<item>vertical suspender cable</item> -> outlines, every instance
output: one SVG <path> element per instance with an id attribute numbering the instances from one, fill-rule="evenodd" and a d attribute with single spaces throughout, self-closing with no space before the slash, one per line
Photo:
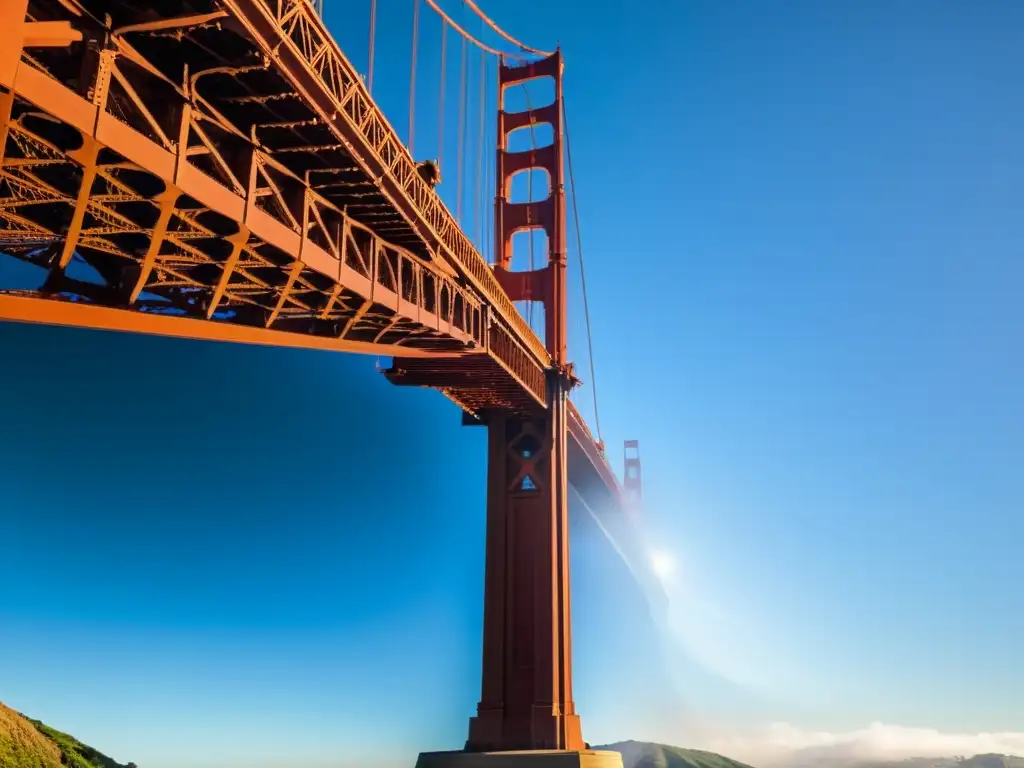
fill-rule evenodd
<path id="1" fill-rule="evenodd" d="M 410 155 L 414 155 L 415 111 L 416 81 L 418 38 L 419 16 L 420 0 L 413 0 L 413 27 L 410 78 L 409 113 L 409 124 L 408 143 Z"/>
<path id="2" fill-rule="evenodd" d="M 598 405 L 595 370 L 588 302 L 578 208 L 571 153 L 570 136 L 565 105 L 563 97 L 562 106 L 562 114 L 566 147 L 574 221 L 582 291 L 590 367 L 591 389 L 592 389 L 595 420 L 595 426 L 599 443 L 603 446 L 603 439 L 601 435 Z"/>
<path id="3" fill-rule="evenodd" d="M 484 192 L 483 169 L 485 114 L 485 107 L 486 53 L 480 50 L 480 72 L 479 95 L 480 112 L 479 119 L 479 137 L 475 178 L 477 187 L 474 196 L 474 234 L 478 247 L 482 247 L 482 214 L 481 196 Z"/>
<path id="4" fill-rule="evenodd" d="M 465 120 L 467 89 L 467 73 L 466 69 L 467 49 L 467 40 L 463 38 L 461 48 L 459 121 L 458 130 L 457 163 L 457 192 L 456 217 L 460 224 L 462 220 L 464 161 Z"/>
<path id="5" fill-rule="evenodd" d="M 372 94 L 373 86 L 374 57 L 375 37 L 376 7 L 376 0 L 370 0 L 369 36 L 368 53 L 368 63 L 367 86 L 368 92 Z"/>
<path id="6" fill-rule="evenodd" d="M 481 253 L 486 259 L 489 248 L 489 223 L 493 218 L 493 208 L 489 213 L 488 200 L 493 188 L 490 170 L 494 163 L 494 155 L 492 151 L 492 143 L 494 134 L 491 128 L 489 116 L 491 112 L 490 97 L 490 86 L 488 75 L 490 57 L 482 61 L 483 78 L 484 82 L 481 89 L 484 106 L 484 120 L 481 125 L 484 138 L 484 143 L 482 149 L 481 189 L 480 193 L 481 203 Z"/>
<path id="7" fill-rule="evenodd" d="M 441 52 L 440 75 L 440 99 L 438 115 L 438 167 L 439 171 L 443 168 L 444 146 L 444 119 L 445 107 L 446 73 L 447 23 L 442 19 Z"/>
<path id="8" fill-rule="evenodd" d="M 487 250 L 485 256 L 488 264 L 492 265 L 496 262 L 499 251 L 495 242 L 495 234 L 498 197 L 496 188 L 497 180 L 497 153 L 502 138 L 498 136 L 498 119 L 496 118 L 491 136 L 494 142 L 492 146 L 488 146 L 487 150 L 491 153 L 491 157 L 485 162 L 484 225 L 484 240 Z M 496 115 L 502 108 L 502 94 L 500 86 L 500 79 L 496 75 L 495 80 L 496 101 L 494 106 Z M 496 64 L 500 66 L 501 61 L 500 57 L 495 60 Z"/>

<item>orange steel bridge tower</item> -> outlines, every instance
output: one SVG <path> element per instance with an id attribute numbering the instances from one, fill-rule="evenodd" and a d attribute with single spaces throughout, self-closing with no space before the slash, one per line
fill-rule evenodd
<path id="1" fill-rule="evenodd" d="M 539 300 L 544 306 L 546 348 L 551 358 L 545 374 L 546 407 L 488 407 L 478 410 L 474 421 L 486 425 L 488 436 L 486 563 L 482 694 L 476 717 L 471 720 L 467 749 L 473 751 L 542 749 L 583 750 L 584 743 L 572 693 L 572 672 L 568 521 L 568 391 L 578 383 L 567 357 L 566 218 L 563 148 L 562 55 L 559 51 L 541 60 L 522 66 L 499 65 L 498 81 L 499 97 L 495 207 L 495 277 L 512 301 Z M 474 393 L 457 388 L 466 371 L 459 363 L 395 359 L 394 381 L 454 391 L 456 400 L 471 399 Z M 512 114 L 503 110 L 504 93 L 509 87 L 543 76 L 554 79 L 554 103 Z M 545 230 L 548 246 L 545 265 L 533 270 L 512 272 L 513 234 L 536 229 Z M 513 175 L 542 168 L 550 178 L 550 195 L 544 200 L 519 203 L 509 202 Z M 516 128 L 550 124 L 554 142 L 545 148 L 508 152 L 508 137 Z"/>

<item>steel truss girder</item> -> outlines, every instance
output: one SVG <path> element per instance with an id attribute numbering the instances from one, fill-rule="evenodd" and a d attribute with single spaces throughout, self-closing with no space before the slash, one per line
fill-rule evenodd
<path id="1" fill-rule="evenodd" d="M 280 189 L 273 177 L 295 175 L 275 161 L 268 152 L 250 164 L 257 167 L 261 183 L 254 191 L 232 172 L 231 165 L 220 156 L 217 139 L 209 135 L 205 125 L 215 125 L 217 129 L 253 141 L 258 131 L 256 126 L 247 137 L 220 114 L 196 89 L 197 80 L 214 72 L 209 70 L 187 74 L 184 82 L 176 84 L 147 60 L 124 36 L 131 33 L 187 34 L 189 25 L 208 26 L 220 23 L 219 14 L 180 19 L 170 19 L 119 28 L 108 33 L 109 47 L 100 52 L 100 69 L 89 95 L 97 109 L 95 129 L 102 120 L 109 126 L 116 121 L 108 120 L 110 105 L 106 104 L 112 89 L 120 90 L 120 103 L 131 103 L 138 123 L 134 131 L 149 134 L 149 138 L 174 158 L 173 182 L 191 158 L 199 154 L 212 159 L 215 176 L 245 199 L 244 215 L 248 217 L 253 207 L 272 208 L 271 216 L 279 220 L 283 212 L 285 226 L 294 233 L 308 232 L 319 236 L 319 245 L 324 246 L 324 231 L 327 225 L 322 210 L 326 201 L 320 198 L 308 175 L 305 179 L 290 178 L 290 183 L 299 182 L 312 192 L 315 202 L 310 213 L 306 204 L 300 212 L 295 201 Z M 386 244 L 375 249 L 388 258 L 382 280 L 389 280 L 413 295 L 433 290 L 449 309 L 448 315 L 473 314 L 463 323 L 461 317 L 451 322 L 474 342 L 486 345 L 489 339 L 497 337 L 499 342 L 493 345 L 496 364 L 522 386 L 537 404 L 543 402 L 542 370 L 530 348 L 530 338 L 510 333 L 503 320 L 504 313 L 499 307 L 489 306 L 485 310 L 475 292 L 460 292 L 456 283 L 436 289 L 439 283 L 432 274 L 429 281 L 403 273 L 407 264 L 420 260 L 406 251 L 411 259 L 396 258 Z M 159 226 L 145 257 L 138 260 L 138 277 L 125 287 L 130 301 L 134 301 L 146 290 L 161 287 L 187 287 L 188 279 L 167 266 L 167 253 L 160 250 L 165 242 L 172 251 L 196 254 L 177 232 L 169 231 L 161 239 Z M 75 204 L 73 225 L 57 266 L 66 267 L 75 252 L 76 245 L 116 254 L 116 249 L 96 240 L 97 236 L 114 235 L 125 231 L 112 224 L 113 229 L 83 231 L 82 212 L 90 209 L 104 197 L 110 202 L 117 202 L 89 183 L 89 176 L 96 176 L 87 153 L 100 145 L 87 143 L 79 153 L 80 164 L 85 170 L 78 198 L 89 200 L 84 206 Z M 180 120 L 184 134 L 174 135 L 175 131 L 162 129 L 160 116 L 147 106 L 145 94 L 132 85 L 133 79 L 126 76 L 117 59 L 128 61 L 141 72 L 161 79 L 182 98 L 182 112 L 192 112 L 194 119 Z M 304 307 L 301 297 L 308 281 L 300 273 L 292 283 L 294 289 L 285 302 L 257 302 L 252 299 L 253 290 L 237 288 L 232 280 L 222 287 L 228 303 L 260 304 L 271 323 L 284 318 L 296 318 L 306 315 L 323 319 L 329 308 L 338 304 L 338 292 L 333 290 L 324 307 Z M 384 141 L 383 128 L 390 130 L 366 94 L 360 94 L 357 88 L 347 93 L 361 114 L 360 127 Z M 348 63 L 335 60 L 340 54 L 330 37 L 324 37 L 319 46 L 316 61 L 324 64 L 320 71 L 338 73 L 337 67 Z M 287 31 L 293 44 L 304 35 L 307 43 L 314 32 L 302 21 L 304 10 L 300 2 L 290 19 Z M 237 74 L 246 71 L 265 70 L 271 63 L 268 57 L 260 63 L 242 66 L 225 66 L 215 71 Z M 267 122 L 265 129 L 284 130 L 317 122 L 306 120 L 279 120 Z M 405 328 L 397 332 L 407 333 L 410 343 L 417 343 L 423 332 L 414 328 Z M 161 221 L 167 219 L 167 225 L 181 217 L 177 211 L 168 212 L 161 206 Z M 321 83 L 334 93 L 341 81 L 336 77 Z M 153 283 L 146 283 L 154 269 L 167 279 Z M 337 240 L 327 238 L 330 244 L 325 248 L 337 258 Z M 244 248 L 238 262 L 230 264 L 232 270 L 246 266 Z M 221 305 L 219 301 L 208 302 L 205 308 L 210 315 Z M 313 151 L 317 147 L 295 147 L 300 151 Z M 342 142 L 350 152 L 353 146 L 343 138 Z M 440 260 L 441 273 L 445 273 L 445 260 Z M 489 272 L 484 282 L 494 283 Z M 256 285 L 259 281 L 250 274 L 248 278 Z M 175 190 L 169 189 L 167 195 L 173 198 Z M 358 229 L 359 223 L 352 221 L 353 229 Z M 523 322 L 512 308 L 517 322 Z M 382 152 L 383 144 L 373 145 Z M 177 149 L 182 146 L 186 147 L 184 154 Z M 280 246 L 278 242 L 271 241 L 270 246 Z M 147 167 L 137 162 L 126 164 Z M 181 262 L 180 254 L 172 261 Z M 166 113 L 166 104 L 158 104 L 162 108 Z M 260 286 L 265 289 L 281 286 Z M 478 276 L 470 282 L 479 283 Z M 459 231 L 458 237 L 465 239 Z"/>
<path id="2" fill-rule="evenodd" d="M 415 162 L 369 94 L 362 79 L 344 56 L 309 3 L 260 0 L 224 0 L 224 4 L 258 42 L 266 54 L 277 56 L 283 71 L 345 143 L 356 149 L 356 158 L 369 175 L 377 180 L 411 225 L 448 260 L 459 267 L 493 308 L 495 317 L 514 330 L 517 341 L 523 344 L 543 369 L 548 357 L 546 350 L 500 286 L 487 264 L 473 246 L 435 192 L 418 175 Z"/>
<path id="3" fill-rule="evenodd" d="M 77 246 L 100 249 L 133 260 L 102 236 L 118 229 L 120 215 L 106 202 L 111 195 L 96 195 L 93 183 L 99 178 L 117 187 L 116 169 L 136 168 L 163 180 L 166 191 L 152 200 L 160 212 L 156 225 L 148 231 L 150 244 L 143 259 L 137 259 L 140 274 L 130 287 L 129 304 L 143 292 L 160 289 L 160 281 L 146 282 L 153 270 L 170 277 L 169 283 L 189 284 L 189 278 L 174 267 L 175 255 L 160 252 L 164 242 L 172 243 L 178 251 L 201 256 L 187 239 L 215 235 L 198 224 L 197 212 L 175 209 L 175 201 L 184 196 L 241 223 L 239 229 L 248 233 L 226 264 L 206 316 L 211 317 L 224 297 L 234 304 L 247 302 L 245 289 L 230 281 L 241 274 L 255 290 L 266 292 L 278 289 L 245 272 L 254 265 L 271 266 L 258 250 L 269 244 L 281 252 L 298 256 L 285 271 L 292 290 L 278 293 L 268 311 L 268 323 L 284 317 L 324 316 L 297 298 L 298 288 L 308 292 L 316 289 L 308 270 L 334 280 L 333 307 L 344 309 L 336 299 L 343 289 L 390 311 L 379 323 L 394 329 L 396 316 L 407 318 L 416 324 L 402 331 L 409 343 L 418 343 L 426 329 L 457 342 L 485 345 L 483 314 L 477 298 L 437 268 L 404 249 L 387 243 L 365 226 L 354 221 L 261 150 L 253 147 L 248 163 L 252 170 L 244 196 L 223 187 L 193 168 L 177 147 L 187 147 L 188 134 L 203 117 L 194 110 L 183 110 L 183 137 L 170 152 L 29 66 L 20 67 L 14 92 L 82 133 L 82 148 L 66 155 L 80 168 L 83 182 L 74 201 L 71 225 L 66 233 L 38 231 L 40 235 L 63 236 L 64 244 L 57 267 L 66 267 Z M 33 176 L 31 162 L 3 166 L 2 173 L 24 187 L 35 185 L 37 193 L 54 195 L 55 191 Z M 16 132 L 21 140 L 47 148 L 48 142 L 15 119 L 3 122 L 5 130 Z M 107 145 L 115 146 L 126 160 L 103 164 L 98 157 Z M 302 189 L 299 199 L 287 199 L 274 176 Z M 260 207 L 260 198 L 270 198 L 285 215 L 277 218 Z M 104 229 L 83 227 L 87 210 L 93 218 L 115 225 Z M 59 150 L 51 145 L 43 161 L 50 162 Z M 139 230 L 138 224 L 121 223 L 121 230 Z M 218 146 L 209 142 L 210 154 L 219 154 Z M 177 220 L 176 232 L 168 231 L 171 220 Z M 340 324 L 349 332 L 353 325 L 343 319 Z"/>

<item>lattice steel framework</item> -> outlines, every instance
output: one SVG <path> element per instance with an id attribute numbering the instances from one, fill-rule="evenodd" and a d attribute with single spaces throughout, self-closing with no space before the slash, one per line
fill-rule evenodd
<path id="1" fill-rule="evenodd" d="M 23 320 L 46 314 L 65 322 L 155 332 L 167 326 L 156 314 L 214 321 L 196 335 L 277 343 L 254 331 L 294 333 L 293 345 L 457 359 L 475 386 L 461 397 L 457 385 L 447 393 L 470 411 L 490 407 L 526 410 L 545 405 L 548 355 L 434 192 L 416 173 L 415 165 L 308 3 L 303 0 L 164 0 L 146 5 L 108 0 L 4 0 L 2 126 L 0 166 L 0 249 L 49 270 L 49 278 L 40 293 L 0 296 L 2 316 Z M 68 276 L 71 259 L 81 259 L 102 277 L 100 285 Z M 64 302 L 41 310 L 26 300 Z"/>

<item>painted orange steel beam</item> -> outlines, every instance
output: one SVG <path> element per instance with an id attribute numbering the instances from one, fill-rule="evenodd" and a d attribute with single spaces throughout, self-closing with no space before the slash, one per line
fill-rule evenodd
<path id="1" fill-rule="evenodd" d="M 261 0 L 221 0 L 240 23 L 309 104 L 314 105 L 326 125 L 357 151 L 356 159 L 428 245 L 450 263 L 456 265 L 493 308 L 493 312 L 527 350 L 538 365 L 546 366 L 551 359 L 543 344 L 517 310 L 488 265 L 463 232 L 439 196 L 419 177 L 414 160 L 372 98 L 355 68 L 351 65 L 309 3 L 291 4 Z"/>
<path id="2" fill-rule="evenodd" d="M 191 150 L 185 151 L 189 130 L 206 135 L 186 103 L 180 115 L 181 137 L 176 145 L 162 146 L 111 116 L 104 107 L 105 86 L 120 77 L 116 62 L 105 61 L 103 50 L 91 99 L 85 99 L 24 61 L 16 68 L 12 91 L 0 94 L 0 128 L 16 131 L 20 141 L 46 142 L 20 121 L 13 121 L 10 110 L 16 95 L 80 131 L 83 146 L 64 154 L 65 165 L 76 166 L 81 177 L 77 190 L 58 190 L 31 173 L 17 170 L 40 159 L 28 157 L 4 163 L 0 171 L 29 204 L 40 196 L 71 207 L 70 223 L 64 231 L 22 219 L 10 211 L 0 212 L 0 217 L 30 228 L 26 231 L 1 230 L 6 234 L 38 236 L 60 244 L 57 266 L 65 267 L 80 248 L 103 248 L 138 268 L 125 297 L 129 306 L 158 283 L 185 277 L 175 272 L 174 255 L 160 252 L 165 240 L 191 258 L 198 254 L 187 238 L 213 236 L 189 210 L 176 207 L 185 195 L 234 222 L 239 232 L 220 238 L 233 246 L 229 257 L 221 263 L 210 262 L 221 274 L 210 282 L 189 286 L 208 295 L 206 317 L 211 319 L 230 293 L 235 300 L 247 289 L 270 290 L 273 286 L 255 284 L 245 269 L 273 266 L 255 250 L 269 243 L 294 260 L 280 271 L 287 274 L 262 324 L 268 329 L 298 311 L 300 321 L 331 320 L 342 293 L 362 296 L 362 307 L 341 324 L 334 336 L 302 332 L 281 335 L 252 338 L 252 323 L 237 323 L 238 330 L 213 330 L 176 322 L 170 335 L 179 335 L 186 326 L 195 337 L 410 357 L 457 357 L 464 345 L 487 352 L 479 300 L 464 286 L 412 252 L 383 241 L 366 226 L 351 219 L 263 150 L 252 146 L 249 182 L 240 189 L 230 189 L 188 163 Z M 113 196 L 99 185 L 118 184 L 109 174 L 124 162 L 100 157 L 105 145 L 116 149 L 139 169 L 162 181 L 165 191 L 149 199 L 133 193 L 138 203 L 151 205 L 160 212 L 152 226 L 140 226 L 110 207 Z M 121 313 L 114 301 L 115 314 L 104 317 L 98 327 L 164 333 L 163 326 L 144 313 Z M 328 304 L 312 309 L 293 297 L 301 277 L 306 295 L 311 290 L 310 275 L 333 281 Z M 137 232 L 150 240 L 144 254 L 128 252 L 95 233 L 103 228 Z M 370 336 L 348 338 L 355 325 L 372 313 L 375 322 L 388 312 L 392 318 Z M 269 192 L 280 201 L 286 220 L 256 206 L 258 196 Z M 274 184 L 273 171 L 298 189 L 301 195 L 287 198 Z M 90 313 L 78 313 L 72 323 L 91 327 L 98 306 Z M 397 318 L 415 327 L 392 334 L 386 343 L 380 341 L 385 333 L 395 328 Z M 138 317 L 147 328 L 134 328 L 126 315 Z M 203 138 L 208 155 L 217 155 L 217 149 Z M 130 198 L 122 184 L 116 197 Z M 424 339 L 446 342 L 440 345 L 423 345 Z M 87 211 L 95 220 L 86 232 Z M 311 239 L 316 227 L 322 236 L 316 243 Z M 298 215 L 288 209 L 289 203 L 302 210 Z M 331 214 L 333 227 L 324 223 Z"/>
<path id="3" fill-rule="evenodd" d="M 50 325 L 142 334 L 207 341 L 237 343 L 385 356 L 436 357 L 438 353 L 390 344 L 378 344 L 313 336 L 261 328 L 237 325 L 221 321 L 200 319 L 92 305 L 82 302 L 42 298 L 12 293 L 0 293 L 0 321 Z M 467 351 L 451 357 L 478 355 L 483 351 Z"/>
<path id="4" fill-rule="evenodd" d="M 0 85 L 9 87 L 13 82 L 22 49 L 26 47 L 64 47 L 82 40 L 81 32 L 73 28 L 68 21 L 55 21 L 35 22 L 26 20 L 28 0 L 1 0 L 0 5 Z"/>
<path id="5" fill-rule="evenodd" d="M 72 28 L 69 22 L 63 21 L 52 21 L 48 22 L 35 22 L 24 25 L 24 47 L 63 47 L 82 40 L 82 33 Z"/>

